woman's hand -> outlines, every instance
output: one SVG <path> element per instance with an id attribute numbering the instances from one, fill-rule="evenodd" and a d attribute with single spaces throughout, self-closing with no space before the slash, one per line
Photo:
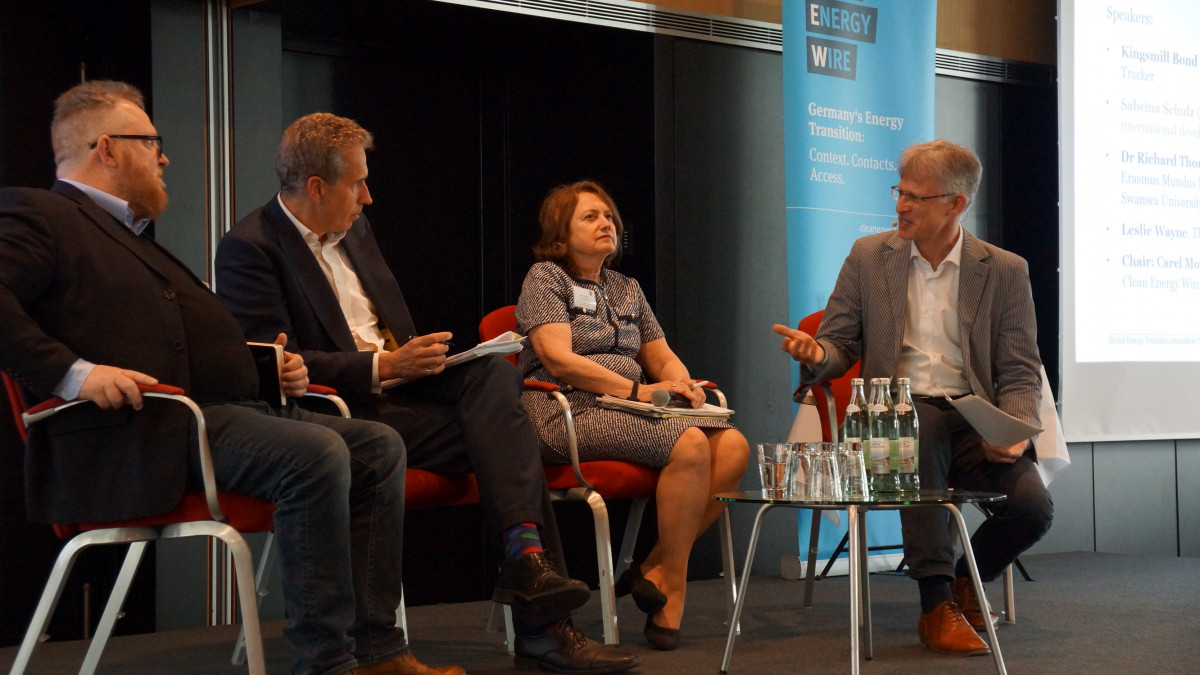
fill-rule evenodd
<path id="1" fill-rule="evenodd" d="M 696 386 L 696 382 L 689 379 L 675 381 L 664 381 L 646 385 L 639 388 L 638 399 L 644 401 L 651 401 L 652 389 L 660 388 L 666 391 L 675 398 L 682 398 L 687 400 L 692 408 L 698 408 L 704 406 L 706 399 L 706 395 L 702 387 Z"/>

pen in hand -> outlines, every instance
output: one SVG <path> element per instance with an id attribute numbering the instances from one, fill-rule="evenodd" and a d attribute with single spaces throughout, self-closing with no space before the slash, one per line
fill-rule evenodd
<path id="1" fill-rule="evenodd" d="M 691 389 L 697 389 L 702 388 L 709 384 L 709 381 L 704 380 L 700 381 L 696 381 L 691 384 Z"/>

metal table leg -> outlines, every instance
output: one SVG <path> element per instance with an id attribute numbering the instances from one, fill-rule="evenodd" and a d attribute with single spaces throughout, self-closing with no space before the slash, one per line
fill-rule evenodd
<path id="1" fill-rule="evenodd" d="M 941 504 L 951 511 L 957 524 L 975 591 L 980 602 L 981 609 L 997 671 L 1001 675 L 1006 675 L 1006 670 L 993 623 L 988 619 L 990 608 L 978 571 L 970 541 L 970 536 L 960 511 L 954 504 Z"/>
<path id="2" fill-rule="evenodd" d="M 766 512 L 778 505 L 775 504 L 764 504 L 759 509 L 755 518 L 749 543 L 743 572 L 734 607 L 734 612 L 730 622 L 730 626 L 720 672 L 723 674 L 728 673 L 734 644 L 738 630 L 742 610 L 750 577 L 750 573 L 763 518 Z"/>
<path id="3" fill-rule="evenodd" d="M 861 555 L 862 550 L 861 541 L 859 534 L 861 526 L 860 518 L 861 514 L 859 506 L 847 508 L 848 520 L 850 571 L 850 588 L 851 674 L 858 675 L 860 670 L 859 636 L 861 603 L 862 598 L 861 575 L 863 563 Z"/>
<path id="4" fill-rule="evenodd" d="M 869 561 L 869 550 L 867 542 L 867 517 L 869 509 L 862 507 L 859 522 L 858 532 L 860 544 L 860 592 L 863 622 L 866 631 L 865 642 L 865 658 L 869 660 L 873 659 L 873 640 L 872 617 L 870 598 Z"/>

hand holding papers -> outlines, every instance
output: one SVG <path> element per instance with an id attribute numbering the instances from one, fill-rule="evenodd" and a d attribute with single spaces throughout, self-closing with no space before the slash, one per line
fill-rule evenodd
<path id="1" fill-rule="evenodd" d="M 482 343 L 473 348 L 446 358 L 444 365 L 448 368 L 491 354 L 505 355 L 517 353 L 522 350 L 527 338 L 510 331 L 504 333 Z M 404 383 L 406 380 L 399 378 L 384 380 L 380 383 L 381 389 L 386 390 Z"/>
<path id="2" fill-rule="evenodd" d="M 508 331 L 484 342 L 469 350 L 454 355 L 447 358 L 445 364 L 447 368 L 487 355 L 494 354 L 504 355 L 517 353 L 523 349 L 526 338 L 511 331 Z"/>
<path id="3" fill-rule="evenodd" d="M 972 394 L 955 399 L 947 398 L 979 434 L 989 443 L 996 446 L 1007 447 L 1021 442 L 1041 432 L 1042 429 L 1026 423 L 1004 412 L 979 396 Z"/>
<path id="4" fill-rule="evenodd" d="M 597 402 L 601 407 L 620 410 L 648 417 L 694 417 L 713 418 L 726 420 L 734 414 L 733 410 L 710 404 L 706 404 L 699 408 L 664 406 L 657 406 L 649 402 L 633 401 L 608 395 L 597 396 Z"/>

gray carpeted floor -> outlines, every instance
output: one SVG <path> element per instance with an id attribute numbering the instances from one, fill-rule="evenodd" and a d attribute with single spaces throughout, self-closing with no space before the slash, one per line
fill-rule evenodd
<path id="1" fill-rule="evenodd" d="M 1200 673 L 1200 558 L 1139 557 L 1089 553 L 1030 556 L 1023 559 L 1036 582 L 1016 581 L 1018 623 L 1001 626 L 997 633 L 1009 673 Z M 732 673 L 837 673 L 849 671 L 848 582 L 844 576 L 819 582 L 813 608 L 801 609 L 802 582 L 757 576 L 752 580 L 731 668 Z M 884 574 L 871 576 L 875 647 L 874 660 L 863 662 L 863 674 L 995 673 L 992 657 L 959 658 L 934 654 L 921 648 L 916 638 L 917 598 L 915 583 L 901 576 Z M 485 632 L 490 602 L 416 607 L 408 611 L 412 646 L 420 659 L 431 665 L 460 664 L 471 673 L 510 673 L 513 661 L 504 652 L 503 635 Z M 621 604 L 623 644 L 642 658 L 640 673 L 717 673 L 726 641 L 725 606 L 718 580 L 691 584 L 680 650 L 669 653 L 650 650 L 641 635 L 644 618 L 630 601 Z M 236 629 L 223 627 L 114 638 L 101 661 L 100 673 L 240 673 L 246 670 L 227 664 Z M 76 672 L 87 643 L 48 643 L 39 647 L 30 672 L 49 675 Z M 269 672 L 287 673 L 288 655 L 281 636 L 282 622 L 266 625 Z M 597 598 L 576 613 L 578 624 L 595 637 L 599 635 Z M 0 670 L 10 668 L 16 647 L 0 650 Z M 989 596 L 995 606 L 1002 600 L 999 584 L 990 584 Z"/>

